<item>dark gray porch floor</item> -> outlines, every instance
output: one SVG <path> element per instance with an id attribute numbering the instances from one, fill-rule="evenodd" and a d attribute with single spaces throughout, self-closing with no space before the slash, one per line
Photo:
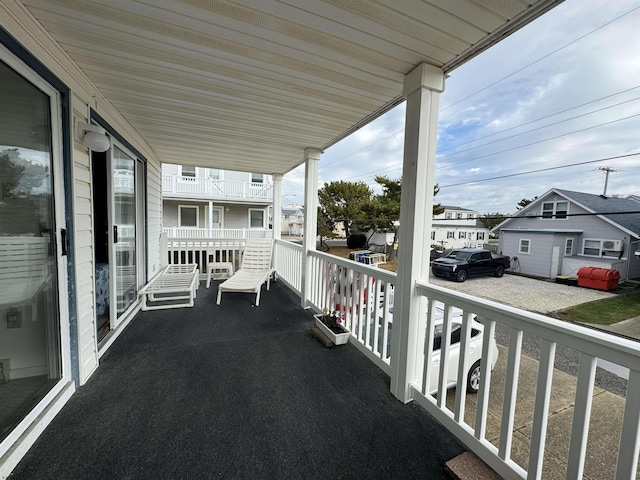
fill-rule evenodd
<path id="1" fill-rule="evenodd" d="M 199 289 L 195 308 L 140 313 L 102 359 L 100 367 L 87 384 L 79 389 L 16 468 L 10 479 L 77 479 L 252 478 L 331 479 L 335 478 L 376 479 L 445 478 L 444 463 L 464 451 L 464 447 L 416 404 L 401 404 L 389 393 L 389 378 L 350 345 L 326 349 L 311 335 L 312 315 L 299 307 L 299 298 L 281 284 L 272 285 L 271 291 L 263 290 L 260 308 L 253 307 L 253 294 L 223 294 L 222 306 L 215 306 L 216 285 Z"/>

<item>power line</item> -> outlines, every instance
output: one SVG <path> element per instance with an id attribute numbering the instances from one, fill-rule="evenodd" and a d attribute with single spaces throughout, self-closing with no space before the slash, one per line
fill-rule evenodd
<path id="1" fill-rule="evenodd" d="M 503 150 L 465 160 L 440 167 L 440 169 L 448 168 L 462 164 L 467 163 L 484 158 L 493 156 L 519 149 L 542 143 L 578 133 L 609 125 L 636 117 L 640 116 L 640 113 L 607 122 L 566 133 L 561 134 L 551 137 L 526 144 L 516 146 Z"/>
<path id="2" fill-rule="evenodd" d="M 512 127 L 478 138 L 477 138 L 451 146 L 439 150 L 439 153 L 448 151 L 458 147 L 466 145 L 477 141 L 482 140 L 507 132 L 533 123 L 579 108 L 622 94 L 640 88 L 640 85 L 630 88 L 595 99 L 551 114 L 546 115 Z M 571 119 L 567 119 L 566 121 Z"/>
<path id="3" fill-rule="evenodd" d="M 640 97 L 636 97 L 636 98 L 604 107 L 572 117 L 556 122 L 548 124 L 529 130 L 515 134 L 510 136 L 495 140 L 472 147 L 445 155 L 441 155 L 437 158 L 445 158 L 486 146 L 504 141 L 553 126 L 557 125 L 596 113 L 628 103 L 640 99 Z M 441 168 L 447 168 L 452 165 L 442 166 Z"/>
<path id="4" fill-rule="evenodd" d="M 581 162 L 571 164 L 552 167 L 505 175 L 487 178 L 447 185 L 441 185 L 440 189 L 483 182 L 493 180 L 508 178 L 525 175 L 533 173 L 537 173 L 565 168 L 582 165 L 617 159 L 626 158 L 638 155 L 640 155 L 640 151 L 635 153 L 611 157 L 600 159 Z"/>
<path id="5" fill-rule="evenodd" d="M 440 111 L 445 111 L 450 108 L 478 94 L 526 69 L 564 49 L 611 24 L 638 9 L 640 6 L 637 6 L 625 13 L 613 19 L 570 42 L 526 65 L 506 76 L 493 82 L 479 90 L 449 105 Z"/>

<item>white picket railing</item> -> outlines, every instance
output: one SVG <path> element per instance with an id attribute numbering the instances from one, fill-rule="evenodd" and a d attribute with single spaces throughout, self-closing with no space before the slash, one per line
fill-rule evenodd
<path id="1" fill-rule="evenodd" d="M 427 299 L 428 310 L 418 338 L 407 339 L 422 345 L 413 363 L 418 366 L 411 386 L 414 399 L 504 478 L 541 478 L 550 401 L 554 392 L 552 384 L 556 345 L 563 345 L 580 353 L 580 360 L 567 459 L 567 478 L 581 478 L 585 463 L 597 358 L 630 369 L 619 444 L 605 447 L 618 452 L 616 480 L 635 478 L 640 440 L 640 348 L 636 342 L 603 334 L 596 331 L 422 282 L 416 282 L 417 293 Z M 397 277 L 395 273 L 312 250 L 306 281 L 310 282 L 308 304 L 318 313 L 324 309 L 339 312 L 351 333 L 350 342 L 386 373 L 392 376 L 394 359 L 391 354 L 393 326 L 393 292 Z M 476 400 L 475 419 L 472 426 L 466 422 L 466 395 L 464 387 L 456 389 L 454 403 L 448 405 L 446 399 L 446 373 L 449 367 L 451 315 L 444 314 L 439 366 L 437 373 L 426 367 L 433 365 L 434 307 L 441 303 L 445 312 L 454 307 L 463 310 L 457 385 L 465 385 L 472 321 L 477 315 L 484 323 L 480 388 Z M 535 335 L 541 342 L 536 384 L 528 466 L 519 465 L 512 457 L 513 429 L 517 410 L 524 409 L 517 398 L 523 333 Z M 506 358 L 505 378 L 498 379 L 504 388 L 499 437 L 492 443 L 486 436 L 489 413 L 489 397 L 492 386 L 490 342 L 494 335 L 497 323 L 507 326 L 511 332 Z M 172 239 L 167 244 L 171 263 L 199 263 L 204 262 L 217 256 L 227 261 L 239 263 L 243 240 Z M 296 291 L 301 292 L 302 246 L 278 240 L 274 244 L 276 274 Z M 437 390 L 433 395 L 429 393 L 435 383 Z"/>
<path id="2" fill-rule="evenodd" d="M 241 260 L 241 256 L 245 243 L 245 239 L 203 239 L 195 238 L 187 239 L 167 238 L 166 241 L 166 247 L 162 247 L 166 253 L 166 260 L 167 264 L 197 264 L 199 268 L 201 281 L 207 278 L 207 264 L 213 262 L 229 262 L 233 264 L 235 270 L 239 268 Z M 162 238 L 166 238 L 163 233 Z"/>
<path id="3" fill-rule="evenodd" d="M 301 294 L 302 271 L 303 249 L 301 245 L 290 242 L 279 240 L 274 241 L 274 265 L 277 275 L 278 280 L 282 280 L 295 292 L 299 295 Z"/>
<path id="4" fill-rule="evenodd" d="M 491 377 L 488 361 L 482 363 L 480 390 L 478 394 L 474 426 L 465 423 L 465 390 L 456 388 L 453 411 L 445 405 L 445 394 L 440 383 L 436 397 L 428 394 L 426 386 L 430 385 L 432 372 L 424 365 L 431 365 L 430 349 L 425 347 L 422 351 L 428 353 L 421 359 L 423 375 L 413 385 L 414 399 L 466 444 L 498 473 L 507 478 L 541 478 L 550 399 L 553 393 L 552 382 L 556 345 L 563 345 L 580 353 L 580 362 L 575 398 L 573 421 L 567 459 L 567 478 L 582 478 L 590 422 L 591 402 L 594 391 L 594 380 L 597 358 L 630 369 L 620 443 L 608 447 L 614 449 L 619 448 L 616 479 L 634 479 L 638 460 L 640 412 L 640 348 L 637 342 L 604 334 L 597 331 L 440 287 L 424 282 L 417 282 L 418 293 L 429 299 L 429 304 L 435 301 L 463 310 L 463 342 L 468 341 L 468 326 L 475 315 L 484 319 L 483 358 L 489 359 L 489 341 L 498 322 L 511 329 L 507 361 L 504 395 L 499 439 L 496 445 L 487 440 L 486 433 Z M 523 333 L 530 333 L 539 338 L 541 343 L 528 466 L 526 470 L 510 458 L 516 409 L 524 408 L 517 403 L 517 395 Z M 466 344 L 461 342 L 458 384 L 463 384 L 468 365 Z M 423 345 L 431 345 L 433 325 L 428 321 Z M 444 360 L 440 365 L 439 378 L 448 367 Z"/>
<path id="5" fill-rule="evenodd" d="M 167 234 L 169 238 L 190 239 L 236 239 L 259 238 L 273 238 L 273 232 L 271 229 L 256 228 L 239 228 L 235 229 L 223 228 L 168 227 L 163 227 L 163 232 Z"/>
<path id="6" fill-rule="evenodd" d="M 236 199 L 266 201 L 272 201 L 273 197 L 273 185 L 270 183 L 257 183 L 245 181 L 236 181 L 220 180 L 203 177 L 190 177 L 164 174 L 162 177 L 162 192 L 164 196 L 174 196 L 194 198 L 227 199 Z"/>

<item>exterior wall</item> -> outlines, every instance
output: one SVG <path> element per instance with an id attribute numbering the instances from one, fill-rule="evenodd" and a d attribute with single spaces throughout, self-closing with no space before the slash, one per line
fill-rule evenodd
<path id="1" fill-rule="evenodd" d="M 476 220 L 471 220 L 469 224 L 465 223 L 451 222 L 440 224 L 433 223 L 432 230 L 431 245 L 436 245 L 441 246 L 445 249 L 452 249 L 470 247 L 476 247 L 481 248 L 489 240 L 489 229 L 476 227 Z M 485 238 L 478 240 L 477 233 L 483 233 Z M 455 238 L 448 238 L 448 232 L 453 232 Z M 460 238 L 460 232 L 465 233 L 465 238 Z"/>
<path id="2" fill-rule="evenodd" d="M 627 271 L 631 279 L 633 275 L 640 275 L 640 268 L 636 271 L 633 258 L 627 268 L 627 261 L 631 255 L 628 234 L 610 223 L 594 215 L 575 216 L 564 219 L 544 219 L 536 217 L 527 217 L 527 213 L 538 216 L 542 214 L 542 203 L 552 201 L 567 201 L 564 197 L 555 194 L 551 194 L 523 213 L 521 217 L 516 217 L 511 220 L 500 233 L 500 248 L 505 255 L 518 256 L 522 273 L 550 277 L 549 272 L 542 274 L 543 269 L 551 266 L 551 258 L 554 245 L 560 247 L 561 253 L 561 274 L 573 275 L 575 265 L 605 268 L 615 268 L 619 270 L 622 278 L 627 278 Z M 624 249 L 622 253 L 609 253 L 602 257 L 582 255 L 584 239 L 597 239 L 624 240 Z M 532 251 L 528 256 L 518 254 L 517 238 L 536 238 L 543 234 L 530 232 L 527 230 L 548 230 L 549 245 L 532 245 Z M 568 257 L 564 255 L 565 240 L 569 237 L 574 238 L 573 254 Z M 569 201 L 568 214 L 575 214 L 589 213 L 584 209 Z M 553 230 L 575 230 L 583 232 L 578 234 L 564 233 L 553 233 Z M 521 229 L 522 233 L 514 232 L 514 230 Z"/>
<path id="3" fill-rule="evenodd" d="M 554 236 L 550 234 L 527 232 L 520 233 L 516 232 L 503 232 L 500 237 L 500 253 L 512 257 L 511 270 L 515 272 L 538 276 L 548 278 L 550 275 L 551 263 L 554 241 Z M 530 240 L 528 254 L 518 252 L 521 238 Z"/>
<path id="4" fill-rule="evenodd" d="M 163 227 L 167 228 L 179 226 L 178 209 L 180 205 L 184 205 L 199 206 L 199 228 L 208 228 L 208 202 L 198 202 L 186 200 L 172 200 L 163 200 L 164 207 L 162 211 L 163 219 Z M 267 210 L 264 205 L 230 204 L 225 206 L 222 213 L 222 228 L 235 229 L 249 228 L 249 209 L 255 209 L 264 211 L 266 220 Z M 225 210 L 228 206 L 229 210 Z"/>

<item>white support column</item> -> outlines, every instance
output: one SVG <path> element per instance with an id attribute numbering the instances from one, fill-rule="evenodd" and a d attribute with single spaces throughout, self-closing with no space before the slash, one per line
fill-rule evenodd
<path id="1" fill-rule="evenodd" d="M 208 219 L 209 233 L 209 237 L 213 237 L 213 201 L 209 201 L 208 204 Z"/>
<path id="2" fill-rule="evenodd" d="M 311 266 L 311 260 L 308 255 L 309 251 L 316 249 L 317 226 L 318 188 L 318 171 L 321 154 L 320 150 L 311 148 L 307 148 L 304 153 L 305 157 L 305 182 L 304 225 L 303 248 L 301 284 L 301 306 L 307 309 L 307 300 L 309 296 L 310 280 L 308 276 Z"/>
<path id="3" fill-rule="evenodd" d="M 399 239 L 398 275 L 394 300 L 394 323 L 392 344 L 391 393 L 404 403 L 411 401 L 411 384 L 419 377 L 422 366 L 424 332 L 426 321 L 426 301 L 416 293 L 415 280 L 428 278 L 430 235 L 431 229 L 439 95 L 444 89 L 444 75 L 441 69 L 427 64 L 421 64 L 405 77 L 403 93 L 406 99 L 406 115 Z"/>
<path id="4" fill-rule="evenodd" d="M 273 173 L 273 200 L 272 204 L 273 210 L 273 223 L 272 221 L 273 236 L 274 240 L 281 238 L 282 223 L 282 219 L 281 215 L 282 211 L 282 189 L 283 175 Z"/>

